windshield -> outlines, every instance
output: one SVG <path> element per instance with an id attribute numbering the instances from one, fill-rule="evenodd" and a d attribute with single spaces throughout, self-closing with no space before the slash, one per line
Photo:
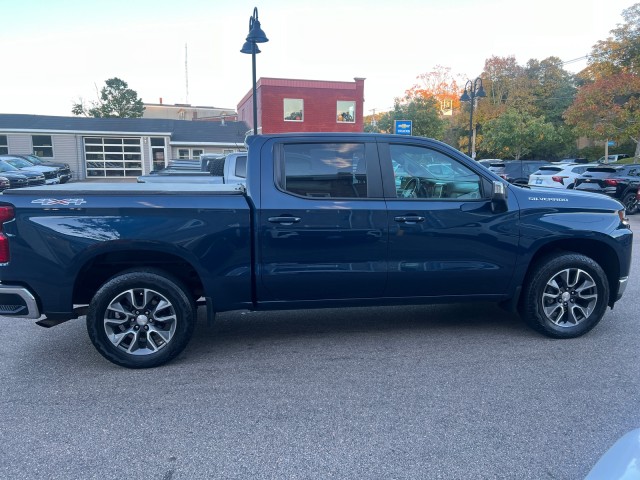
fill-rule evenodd
<path id="1" fill-rule="evenodd" d="M 9 159 L 6 159 L 5 162 L 17 168 L 24 168 L 33 167 L 34 165 L 27 161 L 23 159 L 13 158 Z"/>
<path id="2" fill-rule="evenodd" d="M 5 161 L 1 161 L 3 162 L 0 162 L 0 172 L 14 172 L 19 170 L 15 167 L 9 164 Z"/>

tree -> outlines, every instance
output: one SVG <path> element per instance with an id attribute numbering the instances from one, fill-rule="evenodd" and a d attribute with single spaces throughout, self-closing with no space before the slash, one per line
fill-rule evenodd
<path id="1" fill-rule="evenodd" d="M 441 118 L 440 113 L 440 104 L 434 97 L 424 97 L 419 95 L 413 96 L 406 95 L 403 99 L 396 98 L 394 102 L 394 107 L 392 111 L 382 114 L 378 122 L 378 127 L 381 132 L 393 132 L 394 120 L 411 120 L 413 123 L 413 135 L 442 139 L 444 132 L 444 122 Z"/>
<path id="2" fill-rule="evenodd" d="M 72 107 L 72 113 L 77 116 L 82 115 L 89 117 L 104 118 L 141 118 L 145 109 L 142 101 L 138 96 L 137 92 L 129 88 L 126 82 L 116 77 L 104 81 L 106 86 L 101 89 L 97 102 L 91 102 L 91 107 L 87 107 L 82 99 Z"/>
<path id="3" fill-rule="evenodd" d="M 610 32 L 612 36 L 595 44 L 589 59 L 589 67 L 582 73 L 583 77 L 592 80 L 619 73 L 627 73 L 640 75 L 640 2 L 622 11 L 624 22 Z"/>
<path id="4" fill-rule="evenodd" d="M 565 117 L 568 123 L 574 126 L 578 133 L 599 140 L 617 139 L 622 140 L 629 138 L 636 144 L 636 156 L 640 156 L 640 76 L 629 73 L 620 73 L 598 78 L 595 82 L 582 86 L 574 102 L 565 113 Z"/>
<path id="5" fill-rule="evenodd" d="M 452 112 L 460 107 L 460 92 L 461 88 L 459 82 L 461 80 L 459 75 L 453 75 L 450 68 L 439 65 L 436 65 L 433 71 L 421 74 L 417 78 L 419 82 L 406 92 L 407 96 L 412 97 L 421 96 L 425 98 L 434 97 L 440 104 L 440 109 L 442 114 L 450 116 Z"/>
<path id="6" fill-rule="evenodd" d="M 556 133 L 554 125 L 545 121 L 544 116 L 535 116 L 526 111 L 519 111 L 514 108 L 510 108 L 499 117 L 491 120 L 484 125 L 483 148 L 502 158 L 513 158 L 517 160 L 526 156 L 546 143 L 556 141 Z"/>

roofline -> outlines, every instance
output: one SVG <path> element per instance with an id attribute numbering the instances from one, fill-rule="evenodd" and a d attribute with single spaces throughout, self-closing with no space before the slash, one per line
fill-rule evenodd
<path id="1" fill-rule="evenodd" d="M 194 146 L 192 145 L 201 146 L 233 146 L 244 145 L 244 142 L 200 142 L 194 141 L 190 142 L 182 141 L 172 142 L 174 141 L 169 141 L 169 145 L 176 146 Z"/>
<path id="2" fill-rule="evenodd" d="M 152 136 L 170 136 L 173 134 L 169 132 L 148 132 L 140 131 L 142 132 L 133 131 L 135 132 L 127 131 L 102 131 L 68 130 L 33 129 L 6 129 L 0 128 L 0 132 L 23 133 L 34 133 L 64 134 L 71 135 L 83 135 L 90 134 L 95 135 L 99 134 L 108 135 L 129 135 Z"/>

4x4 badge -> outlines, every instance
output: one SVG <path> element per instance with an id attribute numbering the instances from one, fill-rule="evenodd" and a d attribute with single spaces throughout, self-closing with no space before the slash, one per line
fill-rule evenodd
<path id="1" fill-rule="evenodd" d="M 31 203 L 40 204 L 44 206 L 57 205 L 80 205 L 88 202 L 83 199 L 54 199 L 48 198 L 46 199 L 40 199 L 32 200 Z"/>

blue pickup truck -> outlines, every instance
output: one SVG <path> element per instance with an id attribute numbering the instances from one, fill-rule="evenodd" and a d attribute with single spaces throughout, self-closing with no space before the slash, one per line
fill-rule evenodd
<path id="1" fill-rule="evenodd" d="M 558 338 L 578 337 L 592 329 L 623 294 L 630 270 L 632 235 L 622 204 L 609 197 L 588 193 L 512 185 L 448 145 L 424 138 L 387 135 L 322 133 L 249 136 L 246 184 L 204 185 L 174 184 L 81 184 L 8 190 L 0 197 L 0 313 L 5 316 L 31 318 L 46 328 L 85 314 L 89 337 L 101 355 L 116 364 L 132 368 L 156 367 L 175 357 L 187 344 L 194 330 L 197 306 L 204 304 L 210 321 L 218 311 L 288 309 L 476 301 L 493 301 L 521 314 L 527 324 L 546 335 Z"/>

